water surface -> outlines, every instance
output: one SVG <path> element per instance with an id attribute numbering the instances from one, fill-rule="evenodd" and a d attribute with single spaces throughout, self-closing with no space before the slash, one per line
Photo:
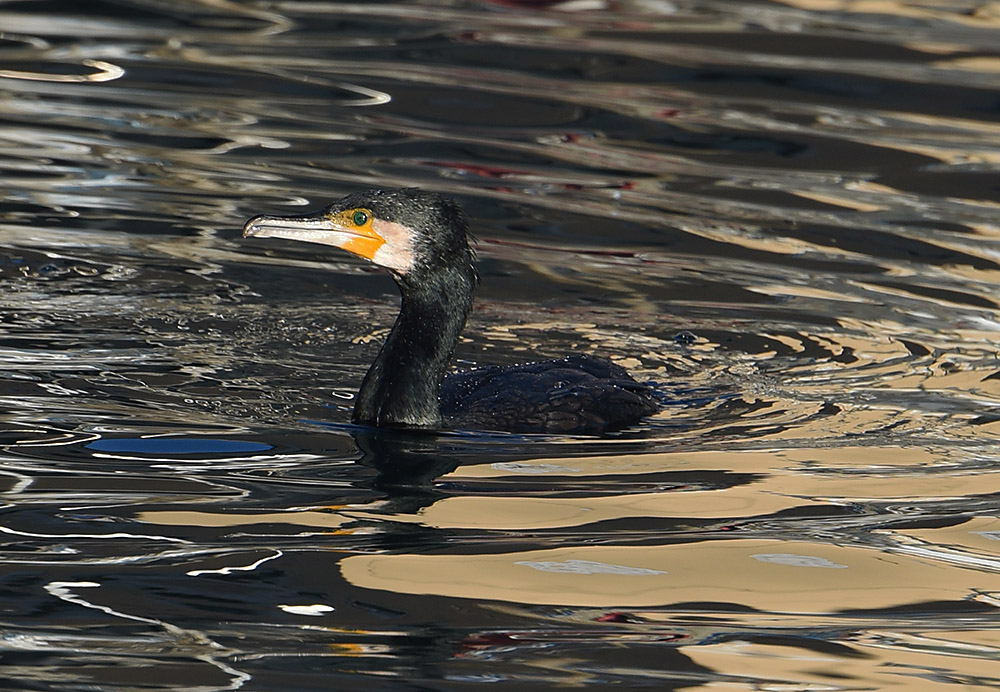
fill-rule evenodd
<path id="1" fill-rule="evenodd" d="M 4 689 L 70 690 L 545 689 L 605 684 L 651 689 L 936 690 L 1000 687 L 997 441 L 1000 437 L 1000 185 L 1000 9 L 984 2 L 480 2 L 400 3 L 34 0 L 0 4 L 0 353 L 2 681 Z M 298 213 L 370 185 L 426 187 L 458 198 L 474 220 L 482 279 L 475 311 L 456 354 L 461 367 L 589 351 L 611 357 L 659 388 L 668 402 L 660 414 L 605 439 L 491 434 L 387 435 L 349 425 L 351 399 L 399 305 L 389 277 L 335 250 L 239 237 L 243 221 L 255 213 Z"/>

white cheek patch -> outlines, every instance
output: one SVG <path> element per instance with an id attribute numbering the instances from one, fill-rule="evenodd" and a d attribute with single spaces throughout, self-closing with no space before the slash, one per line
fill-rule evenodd
<path id="1" fill-rule="evenodd" d="M 371 260 L 376 264 L 394 270 L 402 274 L 406 273 L 414 266 L 414 255 L 413 240 L 415 233 L 408 227 L 402 224 L 375 219 L 372 223 L 372 228 L 385 242 L 375 253 Z"/>

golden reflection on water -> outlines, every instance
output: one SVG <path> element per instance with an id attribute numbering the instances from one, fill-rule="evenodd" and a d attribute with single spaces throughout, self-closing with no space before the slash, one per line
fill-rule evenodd
<path id="1" fill-rule="evenodd" d="M 272 614 L 327 619 L 323 627 L 285 621 L 235 655 L 239 665 L 265 656 L 280 641 L 298 662 L 308 633 L 319 634 L 322 654 L 371 659 L 382 678 L 407 645 L 362 642 L 363 636 L 427 634 L 426 596 L 449 598 L 447 611 L 464 613 L 444 639 L 493 622 L 476 613 L 502 607 L 541 628 L 572 623 L 566 637 L 604 636 L 617 652 L 634 640 L 674 645 L 649 623 L 690 633 L 682 654 L 708 669 L 702 687 L 821 689 L 873 687 L 937 690 L 1000 680 L 997 627 L 963 616 L 962 607 L 1000 604 L 997 443 L 1000 384 L 996 201 L 988 184 L 923 191 L 916 184 L 995 167 L 999 131 L 986 104 L 939 114 L 922 101 L 893 103 L 876 95 L 883 86 L 992 93 L 998 64 L 989 30 L 1000 26 L 998 5 L 788 0 L 780 7 L 640 3 L 631 24 L 608 22 L 634 4 L 521 8 L 461 6 L 390 3 L 378 9 L 346 3 L 272 3 L 274 13 L 223 0 L 187 3 L 209 19 L 141 26 L 142 21 L 4 13 L 5 43 L 3 169 L 12 206 L 1 231 L 11 255 L 5 416 L 86 431 L 64 443 L 198 422 L 267 436 L 264 421 L 323 438 L 319 420 L 347 420 L 328 394 L 352 390 L 396 303 L 386 291 L 360 306 L 351 281 L 369 282 L 368 269 L 340 258 L 241 244 L 238 227 L 250 212 L 316 206 L 363 183 L 415 185 L 462 196 L 485 212 L 476 225 L 485 272 L 478 311 L 460 348 L 471 363 L 571 350 L 599 351 L 665 388 L 665 411 L 607 443 L 608 453 L 577 456 L 593 440 L 479 440 L 484 457 L 428 481 L 384 489 L 355 467 L 349 453 L 171 460 L 79 453 L 68 461 L 14 443 L 4 469 L 10 522 L 37 506 L 48 512 L 12 527 L 11 564 L 67 563 L 66 579 L 99 565 L 95 580 L 137 562 L 160 598 L 191 588 L 190 602 L 238 622 L 272 626 Z M 564 650 L 533 655 L 512 637 L 503 641 L 540 670 L 565 671 L 557 683 L 607 682 Z M 933 54 L 920 59 L 853 55 L 851 41 L 804 48 L 813 32 L 827 41 L 850 37 Z M 71 255 L 95 260 L 67 273 L 97 277 L 62 292 L 35 266 Z M 524 49 L 565 59 L 566 70 L 488 60 Z M 168 644 L 205 662 L 214 643 L 192 636 Z M 91 548 L 153 538 L 180 548 L 163 556 L 146 547 Z M 488 463 L 492 445 L 531 448 L 513 461 Z M 338 627 L 372 601 L 371 629 Z M 642 624 L 601 619 L 605 608 L 630 609 Z M 495 105 L 457 116 L 458 94 Z M 349 466 L 323 476 L 312 467 L 331 456 Z M 273 274 L 296 282 L 294 300 L 273 288 Z M 764 35 L 793 40 L 762 52 L 753 41 Z M 120 520 L 139 524 L 136 536 L 102 528 Z M 394 37 L 384 20 L 422 22 Z M 200 481 L 171 496 L 170 482 L 187 475 Z M 313 559 L 297 582 L 291 553 Z M 905 18 L 873 29 L 858 16 Z M 461 60 L 479 42 L 485 66 Z M 342 22 L 342 32 L 311 31 L 318 22 Z M 831 647 L 786 646 L 769 635 Z M 435 650 L 442 667 L 464 656 Z M 729 79 L 722 94 L 703 73 Z M 20 468 L 29 450 L 42 470 Z M 528 605 L 557 607 L 548 620 Z M 498 111 L 524 117 L 515 128 Z M 933 601 L 952 619 L 934 619 Z M 959 42 L 954 27 L 976 29 Z"/>
<path id="2" fill-rule="evenodd" d="M 442 500 L 414 515 L 394 514 L 391 521 L 409 521 L 441 529 L 450 528 L 504 530 L 548 529 L 560 527 L 582 526 L 608 520 L 641 517 L 706 518 L 751 516 L 755 514 L 767 514 L 802 505 L 802 500 L 766 495 L 767 490 L 758 488 L 731 488 L 726 490 L 705 491 L 641 493 L 619 496 L 569 499 L 563 498 L 459 497 Z M 357 511 L 354 516 L 370 516 Z"/>
<path id="3" fill-rule="evenodd" d="M 347 557 L 339 563 L 343 577 L 356 586 L 402 593 L 447 595 L 473 599 L 553 605 L 633 607 L 701 602 L 731 603 L 776 613 L 833 613 L 848 607 L 858 609 L 892 608 L 914 603 L 965 599 L 980 591 L 1000 591 L 1000 574 L 951 568 L 931 560 L 846 545 L 804 541 L 748 539 L 716 540 L 699 543 L 647 547 L 625 546 L 592 546 L 481 555 L 368 555 Z"/>
<path id="4" fill-rule="evenodd" d="M 153 524 L 179 526 L 225 527 L 249 526 L 260 524 L 284 524 L 329 529 L 336 529 L 351 521 L 350 519 L 331 512 L 307 511 L 242 513 L 227 512 L 221 513 L 198 511 L 165 510 L 167 511 L 146 511 L 137 513 L 135 517 L 138 521 Z"/>
<path id="5" fill-rule="evenodd" d="M 755 475 L 747 484 L 708 490 L 682 487 L 661 491 L 574 498 L 469 495 L 444 498 L 412 515 L 396 513 L 382 520 L 417 523 L 440 529 L 528 530 L 586 526 L 613 519 L 649 517 L 714 519 L 725 524 L 746 521 L 789 509 L 830 504 L 845 506 L 878 501 L 908 502 L 952 500 L 1000 492 L 1000 480 L 967 470 L 941 450 L 875 446 L 826 449 L 789 449 L 770 452 L 694 452 L 613 457 L 554 458 L 523 461 L 511 466 L 500 465 L 464 467 L 442 478 L 442 482 L 459 484 L 469 480 L 532 478 L 551 476 L 577 478 L 636 475 L 659 471 L 737 472 Z M 347 516 L 377 518 L 358 508 L 345 512 Z"/>
<path id="6" fill-rule="evenodd" d="M 1000 14 L 995 7 L 997 3 L 993 2 L 980 3 L 975 11 L 967 13 L 954 12 L 945 6 L 939 6 L 935 3 L 909 2 L 901 2 L 897 0 L 777 0 L 781 3 L 808 10 L 823 12 L 869 13 L 882 15 L 940 20 L 977 26 L 990 27 L 1000 26 Z"/>
<path id="7" fill-rule="evenodd" d="M 740 641 L 693 647 L 692 660 L 713 670 L 733 670 L 733 677 L 724 688 L 756 689 L 754 681 L 762 679 L 774 681 L 769 689 L 818 690 L 842 690 L 844 663 L 842 655 L 814 651 L 804 651 L 800 648 L 773 643 Z M 875 634 L 862 631 L 853 637 L 850 664 L 851 686 L 864 685 L 864 689 L 893 690 L 919 690 L 929 692 L 954 692 L 957 682 L 941 674 L 940 667 L 927 658 L 927 650 L 948 649 L 952 632 L 924 638 L 894 633 Z M 973 644 L 967 647 L 956 647 L 951 655 L 967 657 L 968 666 L 963 668 L 968 680 L 958 684 L 964 689 L 995 689 L 995 681 L 1000 679 L 1000 649 L 994 645 Z M 982 635 L 989 639 L 989 633 L 979 631 L 970 634 L 974 637 Z"/>
<path id="8" fill-rule="evenodd" d="M 82 59 L 81 64 L 86 67 L 95 68 L 95 72 L 88 74 L 60 74 L 0 69 L 0 78 L 17 79 L 44 82 L 106 82 L 121 78 L 126 73 L 121 67 L 105 61 L 90 59 Z"/>
<path id="9" fill-rule="evenodd" d="M 865 202 L 855 198 L 850 198 L 834 194 L 812 191 L 799 190 L 794 193 L 804 198 L 861 212 L 868 212 L 885 211 L 892 208 L 888 205 L 877 204 L 869 202 Z"/>

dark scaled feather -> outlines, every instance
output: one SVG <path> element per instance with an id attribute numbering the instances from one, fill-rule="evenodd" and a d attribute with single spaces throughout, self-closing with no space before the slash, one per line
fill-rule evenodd
<path id="1" fill-rule="evenodd" d="M 654 413 L 658 407 L 651 388 L 634 380 L 625 369 L 605 359 L 587 355 L 574 355 L 558 359 L 508 366 L 491 366 L 448 375 L 442 384 L 440 402 L 442 416 L 449 427 L 470 429 L 501 430 L 529 433 L 562 433 L 599 434 L 631 425 L 642 417 Z"/>

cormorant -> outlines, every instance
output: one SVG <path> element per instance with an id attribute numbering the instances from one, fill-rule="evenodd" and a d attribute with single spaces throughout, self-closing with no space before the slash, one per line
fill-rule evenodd
<path id="1" fill-rule="evenodd" d="M 465 214 L 454 200 L 416 189 L 376 189 L 351 194 L 314 214 L 302 216 L 256 216 L 245 222 L 243 237 L 277 237 L 329 245 L 343 249 L 388 269 L 402 293 L 401 309 L 393 327 L 360 386 L 352 417 L 354 423 L 382 427 L 417 429 L 450 428 L 499 431 L 597 434 L 627 426 L 659 409 L 651 388 L 634 380 L 625 369 L 606 359 L 583 354 L 512 366 L 489 366 L 465 372 L 446 374 L 456 344 L 472 307 L 478 277 Z"/>

